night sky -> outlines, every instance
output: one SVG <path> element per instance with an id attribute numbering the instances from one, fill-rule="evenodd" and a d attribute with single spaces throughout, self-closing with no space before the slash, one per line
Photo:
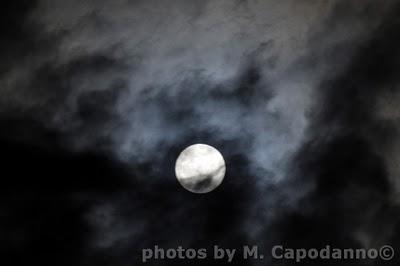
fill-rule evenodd
<path id="1" fill-rule="evenodd" d="M 265 260 L 245 260 L 238 256 L 229 264 L 224 260 L 149 260 L 149 265 L 400 265 L 400 1 L 352 0 L 319 1 L 315 0 L 79 0 L 5 0 L 0 6 L 0 265 L 103 266 L 142 265 L 142 250 L 155 247 L 211 249 L 215 246 L 240 249 L 245 245 L 257 245 Z M 183 189 L 176 179 L 174 169 L 176 159 L 183 149 L 195 143 L 206 143 L 218 149 L 226 160 L 225 180 L 216 190 L 207 194 L 194 194 Z M 349 261 L 305 260 L 299 263 L 271 258 L 270 251 L 275 244 L 293 248 L 322 248 L 328 245 L 339 248 L 378 248 L 389 244 L 397 252 L 392 261 L 372 260 Z"/>

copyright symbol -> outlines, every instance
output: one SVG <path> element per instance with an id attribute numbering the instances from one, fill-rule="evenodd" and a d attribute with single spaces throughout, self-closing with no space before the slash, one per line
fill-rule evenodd
<path id="1" fill-rule="evenodd" d="M 380 257 L 382 259 L 386 261 L 392 260 L 395 254 L 394 249 L 390 246 L 386 245 L 386 246 L 381 247 L 379 251 Z"/>

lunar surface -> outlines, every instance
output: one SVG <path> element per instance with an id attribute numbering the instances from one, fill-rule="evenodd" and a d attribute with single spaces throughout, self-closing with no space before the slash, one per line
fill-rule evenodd
<path id="1" fill-rule="evenodd" d="M 211 146 L 203 144 L 196 144 L 190 146 L 183 150 L 176 161 L 175 170 L 176 176 L 180 184 L 186 189 L 194 193 L 207 193 L 212 191 L 218 187 L 222 182 L 225 176 L 226 168 L 224 158 L 218 150 Z"/>

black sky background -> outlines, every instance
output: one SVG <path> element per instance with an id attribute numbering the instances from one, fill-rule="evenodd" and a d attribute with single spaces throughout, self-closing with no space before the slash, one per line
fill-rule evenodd
<path id="1" fill-rule="evenodd" d="M 305 248 L 322 248 L 328 245 L 340 248 L 393 246 L 397 251 L 400 247 L 399 206 L 399 186 L 397 164 L 399 136 L 399 92 L 400 2 L 388 1 L 384 4 L 373 1 L 334 1 L 328 5 L 326 14 L 309 32 L 304 50 L 289 56 L 294 60 L 283 60 L 274 38 L 269 42 L 255 40 L 239 58 L 231 58 L 238 66 L 232 77 L 222 81 L 215 81 L 200 70 L 183 65 L 178 77 L 167 81 L 154 75 L 154 84 L 132 83 L 128 76 L 140 81 L 143 73 L 153 66 L 141 63 L 148 55 L 141 50 L 125 60 L 131 52 L 123 48 L 124 38 L 104 48 L 67 53 L 62 49 L 80 29 L 93 22 L 97 28 L 86 38 L 113 39 L 106 16 L 91 10 L 79 26 L 49 32 L 41 19 L 47 14 L 42 2 L 17 0 L 2 2 L 0 10 L 1 47 L 0 52 L 0 181 L 0 265 L 140 265 L 142 248 L 158 246 L 166 248 L 186 247 L 210 248 L 214 245 L 238 249 L 245 245 L 257 245 L 267 254 L 264 261 L 245 261 L 238 258 L 230 265 L 291 265 L 291 261 L 276 261 L 267 256 L 272 245 Z M 214 192 L 204 195 L 191 194 L 181 188 L 174 176 L 174 160 L 186 146 L 200 142 L 218 147 L 227 162 L 227 173 L 224 183 Z M 265 113 L 263 107 L 282 95 L 274 77 L 277 71 L 283 80 L 313 80 L 311 103 L 294 113 L 304 113 L 307 122 L 301 138 L 285 132 L 298 129 L 290 123 L 299 119 L 288 111 Z M 196 1 L 175 1 L 171 6 L 183 6 L 178 12 L 188 12 L 189 24 L 207 15 L 202 3 Z M 298 265 L 399 265 L 399 254 L 391 261 L 304 261 Z M 226 265 L 225 261 L 150 261 L 147 265 Z M 157 2 L 121 1 L 121 6 L 134 9 L 144 6 L 150 10 L 159 8 Z M 253 160 L 270 156 L 268 146 L 273 146 L 273 152 L 283 162 L 277 166 Z M 285 109 L 294 105 L 288 100 L 310 93 L 300 89 L 289 91 L 289 98 L 283 98 Z M 255 1 L 235 1 L 235 6 L 243 8 L 228 14 L 238 16 Z M 233 118 L 228 115 L 209 119 L 207 110 L 234 113 Z M 173 61 L 184 53 L 178 48 L 168 55 L 166 62 Z M 153 22 L 144 13 L 139 28 L 145 28 Z M 91 90 L 76 85 L 86 81 L 99 89 Z M 103 0 L 86 4 L 95 7 L 107 6 Z M 280 134 L 286 136 L 290 149 L 278 138 Z M 278 25 L 278 35 L 291 29 Z M 87 7 L 71 1 L 78 11 Z M 75 15 L 66 9 L 63 17 Z M 51 19 L 57 29 L 58 18 Z M 311 1 L 298 1 L 300 6 Z"/>

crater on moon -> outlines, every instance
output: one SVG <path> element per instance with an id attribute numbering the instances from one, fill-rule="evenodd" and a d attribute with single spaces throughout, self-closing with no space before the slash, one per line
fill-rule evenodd
<path id="1" fill-rule="evenodd" d="M 224 178 L 226 170 L 225 162 L 223 157 L 219 151 L 213 147 L 205 144 L 195 144 L 188 147 L 182 151 L 177 160 L 175 166 L 175 174 L 180 184 L 186 189 L 194 193 L 207 193 L 212 191 L 220 185 Z"/>

